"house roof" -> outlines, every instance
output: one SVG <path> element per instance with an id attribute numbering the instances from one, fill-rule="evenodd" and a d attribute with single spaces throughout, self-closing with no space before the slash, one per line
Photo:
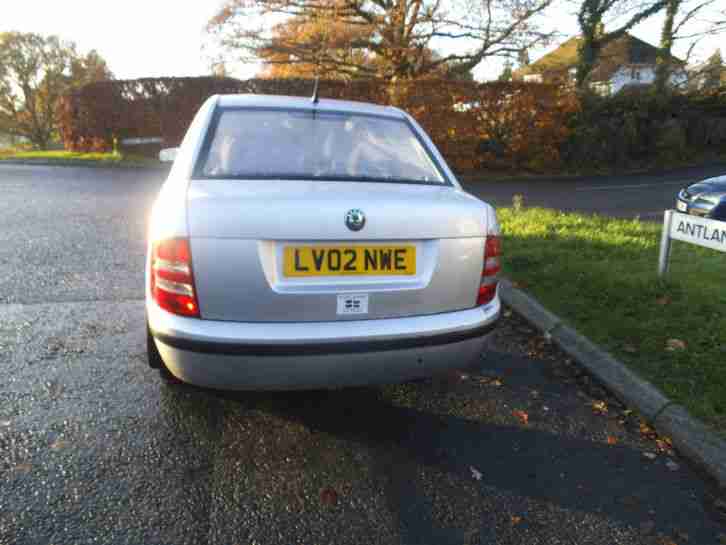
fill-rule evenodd
<path id="1" fill-rule="evenodd" d="M 620 67 L 656 63 L 658 48 L 627 33 L 622 36 L 610 42 L 605 46 L 591 75 L 593 81 L 608 81 Z M 555 74 L 567 71 L 577 65 L 578 59 L 578 48 L 582 41 L 582 37 L 572 37 L 555 50 L 542 57 L 535 62 L 516 71 L 515 75 L 521 77 L 530 74 Z M 674 63 L 685 65 L 685 62 L 672 56 Z"/>

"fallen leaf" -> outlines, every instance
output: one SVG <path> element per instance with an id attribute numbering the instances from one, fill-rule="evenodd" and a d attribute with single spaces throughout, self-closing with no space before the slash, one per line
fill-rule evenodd
<path id="1" fill-rule="evenodd" d="M 452 370 L 448 372 L 448 377 L 447 377 L 450 382 L 455 383 L 462 382 L 468 380 L 469 375 L 459 370 Z"/>
<path id="2" fill-rule="evenodd" d="M 678 471 L 680 468 L 679 464 L 678 464 L 672 460 L 668 460 L 666 463 L 666 466 L 669 470 L 674 471 Z"/>
<path id="3" fill-rule="evenodd" d="M 672 301 L 670 297 L 668 296 L 661 296 L 663 297 L 658 297 L 655 302 L 659 305 L 666 305 L 671 303 Z"/>
<path id="4" fill-rule="evenodd" d="M 338 497 L 337 493 L 334 489 L 330 487 L 325 487 L 320 492 L 320 499 L 323 504 L 329 505 L 333 506 L 337 504 Z"/>
<path id="5" fill-rule="evenodd" d="M 672 444 L 670 440 L 666 438 L 660 438 L 655 441 L 658 452 L 668 454 L 672 453 Z"/>
<path id="6" fill-rule="evenodd" d="M 625 496 L 619 501 L 625 505 L 631 507 L 637 506 L 640 502 L 639 498 L 635 496 Z"/>
<path id="7" fill-rule="evenodd" d="M 511 517 L 511 521 L 512 525 L 517 525 L 521 523 L 522 521 L 522 517 L 520 516 L 512 515 Z"/>
<path id="8" fill-rule="evenodd" d="M 612 445 L 614 445 L 618 443 L 618 442 L 617 438 L 611 435 L 610 434 L 607 438 L 607 444 Z"/>
<path id="9" fill-rule="evenodd" d="M 690 538 L 688 533 L 685 532 L 677 529 L 673 531 L 675 538 L 676 538 L 683 541 L 688 542 Z"/>
<path id="10" fill-rule="evenodd" d="M 490 386 L 499 387 L 501 387 L 503 384 L 502 380 L 498 378 L 488 377 L 481 377 L 477 379 L 479 383 Z"/>
<path id="11" fill-rule="evenodd" d="M 20 472 L 25 473 L 31 471 L 32 467 L 30 464 L 26 463 L 22 463 L 17 465 L 12 469 L 16 472 Z"/>
<path id="12" fill-rule="evenodd" d="M 473 478 L 478 481 L 481 481 L 483 474 L 478 470 L 472 466 L 469 467 Z"/>
<path id="13" fill-rule="evenodd" d="M 53 449 L 58 449 L 65 448 L 68 444 L 68 442 L 64 440 L 57 440 L 50 444 L 50 448 Z"/>
<path id="14" fill-rule="evenodd" d="M 592 404 L 592 408 L 595 413 L 602 414 L 607 414 L 608 410 L 607 405 L 604 401 L 593 401 Z"/>
<path id="15" fill-rule="evenodd" d="M 654 453 L 650 452 L 643 452 L 643 457 L 651 461 L 655 460 L 657 457 L 658 456 Z"/>
<path id="16" fill-rule="evenodd" d="M 650 439 L 654 439 L 658 436 L 654 429 L 644 422 L 641 422 L 639 428 L 640 434 L 644 437 Z"/>
<path id="17" fill-rule="evenodd" d="M 513 415 L 521 420 L 524 424 L 528 424 L 528 421 L 529 417 L 527 412 L 522 411 L 518 410 L 513 410 Z"/>
<path id="18" fill-rule="evenodd" d="M 672 339 L 668 339 L 666 343 L 666 351 L 672 351 L 685 350 L 686 348 L 686 344 L 684 340 L 674 338 Z"/>

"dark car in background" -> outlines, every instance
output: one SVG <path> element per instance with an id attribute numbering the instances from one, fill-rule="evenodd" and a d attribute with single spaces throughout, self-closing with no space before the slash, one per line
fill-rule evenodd
<path id="1" fill-rule="evenodd" d="M 676 201 L 676 209 L 680 212 L 687 213 L 693 215 L 717 220 L 726 221 L 726 175 L 723 176 L 706 179 L 686 187 L 679 192 Z"/>

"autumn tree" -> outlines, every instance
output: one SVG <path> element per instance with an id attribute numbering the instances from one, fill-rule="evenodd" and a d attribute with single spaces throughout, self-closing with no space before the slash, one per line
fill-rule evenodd
<path id="1" fill-rule="evenodd" d="M 74 88 L 78 88 L 89 83 L 113 79 L 113 74 L 110 70 L 106 62 L 95 49 L 90 51 L 85 55 L 76 55 L 75 48 L 71 45 L 72 58 L 70 68 L 70 72 L 68 80 L 68 85 Z"/>
<path id="2" fill-rule="evenodd" d="M 581 40 L 578 51 L 578 64 L 576 70 L 576 80 L 578 88 L 583 89 L 590 85 L 589 76 L 597 64 L 601 51 L 611 42 L 621 37 L 636 25 L 662 10 L 668 0 L 646 0 L 634 2 L 630 0 L 581 0 L 577 16 L 581 34 Z M 614 30 L 606 32 L 605 27 L 606 18 L 617 13 L 625 14 L 625 20 Z"/>
<path id="3" fill-rule="evenodd" d="M 13 136 L 24 137 L 40 149 L 46 149 L 56 133 L 56 106 L 59 98 L 72 87 L 112 77 L 105 62 L 95 50 L 84 56 L 78 54 L 73 43 L 61 41 L 57 36 L 46 36 L 30 33 L 7 32 L 0 34 L 0 130 Z"/>
<path id="4" fill-rule="evenodd" d="M 222 44 L 237 54 L 246 63 L 262 59 L 268 64 L 284 67 L 301 66 L 308 72 L 338 78 L 375 77 L 409 79 L 441 74 L 456 77 L 466 74 L 486 59 L 497 56 L 509 57 L 526 48 L 546 40 L 553 34 L 540 28 L 539 17 L 554 0 L 451 0 L 446 3 L 436 0 L 227 0 L 222 10 L 208 24 L 209 31 L 218 36 Z"/>
<path id="5" fill-rule="evenodd" d="M 364 25 L 353 25 L 341 20 L 325 21 L 300 15 L 292 17 L 274 26 L 268 43 L 259 47 L 255 53 L 264 63 L 263 77 L 276 78 L 298 77 L 307 78 L 322 75 L 330 79 L 348 79 L 360 76 L 374 76 L 378 70 L 376 57 L 352 45 L 371 38 L 371 28 Z M 308 55 L 301 56 L 298 51 L 303 48 L 309 48 Z M 322 44 L 326 46 L 326 55 L 320 55 Z"/>

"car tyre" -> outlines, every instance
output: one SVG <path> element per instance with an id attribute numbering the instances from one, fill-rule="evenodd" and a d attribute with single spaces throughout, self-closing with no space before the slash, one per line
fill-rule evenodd
<path id="1" fill-rule="evenodd" d="M 160 378 L 167 384 L 179 384 L 182 382 L 170 372 L 163 360 L 160 354 L 149 329 L 147 325 L 147 360 L 150 367 L 158 370 Z"/>

